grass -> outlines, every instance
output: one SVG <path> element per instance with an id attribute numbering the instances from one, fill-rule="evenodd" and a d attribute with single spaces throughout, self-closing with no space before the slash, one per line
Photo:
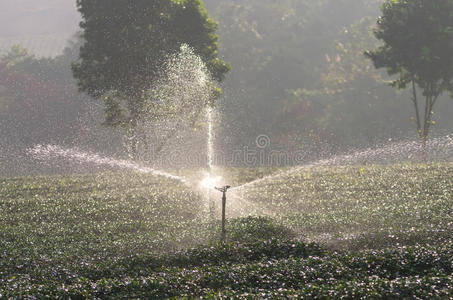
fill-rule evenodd
<path id="1" fill-rule="evenodd" d="M 231 191 L 227 209 L 242 211 L 242 218 L 232 219 L 227 223 L 229 242 L 218 245 L 219 223 L 206 217 L 207 203 L 202 194 L 175 180 L 134 173 L 108 173 L 92 175 L 11 178 L 0 178 L 0 298 L 41 298 L 45 296 L 68 298 L 167 298 L 182 296 L 212 298 L 286 298 L 294 296 L 313 298 L 401 297 L 452 297 L 453 242 L 451 237 L 453 229 L 453 163 L 436 164 L 300 168 L 296 171 L 285 170 L 283 175 L 265 179 L 268 174 L 282 172 L 277 169 L 219 169 L 219 173 L 235 186 L 264 177 L 259 183 Z M 267 213 L 270 217 L 245 217 L 251 205 L 257 213 Z"/>

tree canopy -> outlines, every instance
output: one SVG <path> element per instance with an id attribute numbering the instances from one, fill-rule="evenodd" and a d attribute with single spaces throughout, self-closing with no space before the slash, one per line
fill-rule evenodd
<path id="1" fill-rule="evenodd" d="M 444 92 L 453 89 L 453 1 L 449 0 L 394 0 L 385 2 L 382 8 L 382 16 L 378 19 L 375 37 L 385 43 L 375 50 L 366 52 L 367 56 L 372 59 L 376 68 L 386 68 L 389 75 L 398 75 L 397 79 L 393 81 L 393 85 L 404 89 L 408 84 L 412 84 L 414 107 L 415 105 L 417 127 L 420 137 L 425 140 L 428 136 L 430 127 L 433 123 L 432 118 L 433 108 L 439 96 Z M 416 85 L 420 88 L 425 99 L 425 110 L 422 118 L 419 108 Z"/>
<path id="2" fill-rule="evenodd" d="M 388 85 L 389 80 L 398 79 L 399 71 L 390 78 L 384 68 L 374 69 L 372 61 L 363 55 L 364 51 L 386 45 L 372 35 L 377 19 L 383 12 L 378 9 L 385 0 L 228 0 L 204 0 L 204 4 L 212 17 L 218 22 L 218 56 L 231 63 L 233 69 L 222 83 L 224 95 L 216 102 L 215 146 L 229 155 L 244 145 L 255 147 L 257 135 L 266 134 L 271 138 L 271 148 L 286 150 L 290 146 L 307 154 L 306 161 L 312 161 L 318 157 L 372 146 L 416 137 L 417 132 L 409 118 L 415 117 L 410 100 L 413 89 L 397 90 Z M 149 82 L 150 90 L 128 99 L 122 90 L 113 90 L 126 79 L 133 82 L 140 77 L 125 74 L 137 51 L 141 56 L 138 66 L 146 66 L 142 62 L 148 50 L 158 46 L 141 40 L 131 43 L 119 39 L 126 38 L 134 32 L 142 39 L 149 41 L 154 33 L 144 34 L 136 28 L 127 28 L 122 32 L 107 30 L 95 36 L 93 31 L 82 39 L 82 44 L 99 39 L 99 47 L 105 51 L 118 51 L 112 46 L 121 43 L 124 75 L 116 77 L 118 81 L 101 90 L 102 76 L 112 75 L 101 70 L 114 70 L 112 60 L 88 66 L 99 72 L 92 76 L 93 92 L 100 92 L 98 101 L 77 92 L 77 84 L 72 79 L 70 61 L 79 60 L 79 46 L 70 47 L 76 51 L 62 62 L 60 57 L 40 59 L 61 46 L 46 36 L 0 37 L 0 51 L 6 54 L 11 45 L 20 44 L 36 55 L 35 59 L 13 64 L 3 59 L 0 68 L 5 80 L 0 86 L 1 138 L 8 136 L 8 144 L 27 136 L 27 141 L 57 141 L 60 136 L 69 144 L 71 133 L 89 149 L 107 154 L 125 155 L 130 135 L 120 136 L 125 132 L 102 126 L 98 123 L 128 128 L 130 120 L 129 102 L 153 111 L 167 116 L 165 120 L 146 125 L 139 131 L 148 133 L 150 149 L 160 149 L 159 145 L 176 130 L 179 122 L 183 123 L 177 133 L 169 139 L 156 162 L 166 161 L 167 150 L 174 151 L 177 146 L 191 144 L 191 151 L 199 153 L 204 150 L 204 130 L 193 130 L 205 128 L 204 114 L 199 114 L 197 122 L 193 126 L 188 120 L 189 114 L 180 114 L 188 105 L 191 113 L 201 106 L 192 106 L 186 95 L 194 91 L 190 86 L 179 85 L 174 89 L 173 79 L 163 75 L 158 81 Z M 448 100 L 449 93 L 444 92 L 435 103 L 435 126 L 431 126 L 430 136 L 446 136 L 453 131 L 452 102 Z M 99 1 L 86 1 L 86 5 L 103 8 L 100 13 L 85 8 L 90 18 L 82 22 L 102 25 L 98 18 L 108 21 L 111 29 L 118 29 L 117 20 L 123 18 L 115 13 L 114 19 L 107 17 L 112 5 L 118 7 L 123 1 L 111 0 L 101 5 Z M 33 90 L 38 82 L 44 87 L 53 80 L 65 85 L 64 96 L 72 104 L 71 108 L 64 108 L 58 97 L 40 97 L 56 89 L 40 89 L 39 93 Z M 177 74 L 178 66 L 171 62 L 183 53 L 176 46 L 163 65 L 166 74 L 169 67 Z M 87 133 L 95 133 L 97 138 L 89 139 L 72 129 L 67 130 L 63 123 L 85 128 Z M 422 89 L 415 84 L 420 108 L 420 118 L 424 115 Z M 168 18 L 157 16 L 169 24 L 176 14 L 171 6 L 167 6 Z M 137 43 L 147 44 L 143 54 L 133 47 Z M 140 139 L 139 155 L 149 153 Z M 149 102 L 163 95 L 171 101 Z M 188 51 L 201 56 L 192 42 Z M 156 6 L 165 1 L 153 0 L 146 4 Z M 445 16 L 448 10 L 444 8 L 442 14 L 436 14 L 433 18 Z M 137 17 L 130 17 L 132 23 L 139 27 Z M 128 14 L 145 14 L 138 8 Z M 109 143 L 96 141 L 109 136 Z M 143 1 L 129 1 L 135 5 L 143 5 Z M 33 0 L 35 6 L 47 0 Z M 164 2 L 178 7 L 175 0 Z M 154 79 L 149 72 L 144 74 L 150 76 L 143 82 Z M 192 24 L 180 30 L 193 29 Z M 156 43 L 162 42 L 163 38 L 155 38 Z M 150 18 L 146 24 L 155 23 Z M 416 25 L 423 29 L 425 23 Z M 37 81 L 29 80 L 31 74 Z M 173 36 L 170 29 L 167 37 Z M 56 14 L 46 17 L 57 18 Z M 153 25 L 157 32 L 158 25 Z"/>
<path id="3" fill-rule="evenodd" d="M 206 65 L 213 79 L 221 81 L 230 68 L 228 64 L 218 59 L 216 28 L 217 24 L 208 14 L 200 0 L 159 0 L 155 1 L 139 0 L 78 0 L 77 5 L 82 17 L 81 26 L 85 43 L 80 50 L 80 59 L 74 64 L 73 71 L 81 90 L 96 98 L 106 97 L 106 110 L 108 125 L 121 125 L 129 127 L 132 131 L 136 130 L 138 119 L 146 101 L 147 91 L 159 77 L 167 59 L 179 51 L 183 44 L 188 44 Z"/>

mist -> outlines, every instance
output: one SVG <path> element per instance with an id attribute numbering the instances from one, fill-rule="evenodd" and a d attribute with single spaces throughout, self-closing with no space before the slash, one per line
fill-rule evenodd
<path id="1" fill-rule="evenodd" d="M 204 4 L 212 17 L 218 22 L 219 48 L 220 57 L 231 64 L 232 70 L 222 83 L 223 95 L 216 103 L 217 116 L 216 125 L 218 138 L 213 147 L 225 154 L 218 160 L 224 163 L 237 151 L 247 147 L 256 147 L 256 137 L 265 136 L 271 141 L 267 151 L 285 151 L 293 156 L 304 151 L 303 162 L 327 158 L 332 155 L 345 154 L 392 142 L 410 142 L 417 139 L 409 90 L 398 91 L 388 86 L 389 77 L 381 70 L 375 70 L 371 62 L 362 53 L 378 44 L 372 34 L 382 1 L 313 1 L 307 4 L 284 1 L 278 5 L 273 1 L 230 1 L 209 0 Z M 36 108 L 28 111 L 16 101 L 3 97 L 2 149 L 26 149 L 38 144 L 49 143 L 70 145 L 125 157 L 127 151 L 119 130 L 104 127 L 103 104 L 78 91 L 77 82 L 72 78 L 71 64 L 78 59 L 78 49 L 83 43 L 77 35 L 81 18 L 74 1 L 42 0 L 5 0 L 0 2 L 0 54 L 6 55 L 14 44 L 23 47 L 36 61 L 19 67 L 15 72 L 33 74 L 41 83 L 58 82 L 65 100 L 54 105 L 47 100 L 40 104 L 29 98 Z M 433 136 L 441 137 L 453 133 L 453 100 L 445 93 L 435 106 Z M 12 172 L 6 160 L 2 168 L 5 173 L 21 174 L 25 172 Z M 240 165 L 246 162 L 242 159 L 231 164 Z M 174 147 L 180 140 L 169 142 Z M 355 68 L 355 73 L 344 73 Z M 106 142 L 109 147 L 98 147 Z M 60 107 L 61 102 L 69 104 Z"/>
<path id="2" fill-rule="evenodd" d="M 453 0 L 0 0 L 0 299 L 244 299 L 453 299 Z"/>
<path id="3" fill-rule="evenodd" d="M 34 54 L 38 56 L 54 56 L 61 53 L 68 39 L 74 35 L 79 29 L 80 16 L 76 9 L 75 1 L 47 0 L 2 0 L 0 3 L 0 51 L 4 52 L 14 44 L 20 44 L 27 48 Z"/>

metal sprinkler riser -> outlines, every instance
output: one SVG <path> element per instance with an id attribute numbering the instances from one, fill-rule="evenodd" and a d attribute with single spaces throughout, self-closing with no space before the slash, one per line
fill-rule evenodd
<path id="1" fill-rule="evenodd" d="M 226 208 L 226 193 L 229 188 L 231 188 L 231 186 L 227 185 L 220 188 L 216 187 L 214 188 L 222 193 L 222 224 L 221 241 L 225 241 L 226 239 L 226 235 L 225 222 L 226 216 L 225 212 Z"/>

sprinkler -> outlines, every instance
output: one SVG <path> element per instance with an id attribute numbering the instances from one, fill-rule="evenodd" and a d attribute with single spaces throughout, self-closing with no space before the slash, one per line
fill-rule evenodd
<path id="1" fill-rule="evenodd" d="M 226 193 L 227 191 L 230 187 L 232 187 L 227 185 L 220 188 L 216 187 L 214 188 L 217 190 L 221 192 L 222 192 L 223 196 L 222 197 L 222 224 L 221 241 L 223 241 L 224 242 L 226 238 L 225 219 L 226 198 Z"/>

